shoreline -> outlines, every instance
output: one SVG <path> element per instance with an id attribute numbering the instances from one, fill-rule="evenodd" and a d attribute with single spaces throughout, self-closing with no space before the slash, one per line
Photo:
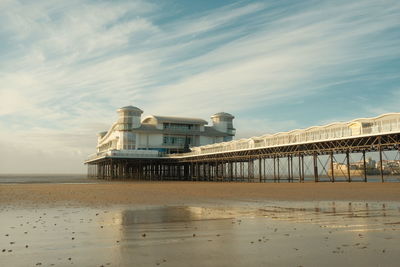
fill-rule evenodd
<path id="1" fill-rule="evenodd" d="M 400 183 L 267 183 L 223 183 L 201 182 L 158 182 L 129 182 L 74 184 L 0 184 L 0 205 L 9 204 L 19 204 L 24 205 L 28 203 L 35 205 L 65 202 L 87 205 L 178 205 L 189 203 L 218 203 L 227 201 L 250 202 L 281 201 L 293 201 L 297 202 L 306 201 L 373 201 L 377 202 L 382 201 L 396 202 L 400 200 Z"/>

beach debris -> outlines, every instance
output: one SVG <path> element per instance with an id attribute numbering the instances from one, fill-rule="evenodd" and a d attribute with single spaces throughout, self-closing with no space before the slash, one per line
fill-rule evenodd
<path id="1" fill-rule="evenodd" d="M 387 251 L 384 249 L 383 248 L 382 253 L 385 253 Z"/>
<path id="2" fill-rule="evenodd" d="M 38 266 L 43 265 L 41 264 L 43 263 L 39 262 L 35 264 L 37 265 L 35 266 Z"/>
<path id="3" fill-rule="evenodd" d="M 26 245 L 25 244 L 25 248 L 28 248 L 30 246 Z"/>
<path id="4" fill-rule="evenodd" d="M 6 249 L 2 249 L 2 252 L 6 252 Z"/>
<path id="5" fill-rule="evenodd" d="M 144 233 L 143 232 L 142 237 L 146 237 L 146 233 Z"/>
<path id="6" fill-rule="evenodd" d="M 193 233 L 193 237 L 197 236 L 195 235 L 197 234 Z"/>
<path id="7" fill-rule="evenodd" d="M 71 261 L 72 259 L 73 258 L 69 257 L 68 260 Z"/>

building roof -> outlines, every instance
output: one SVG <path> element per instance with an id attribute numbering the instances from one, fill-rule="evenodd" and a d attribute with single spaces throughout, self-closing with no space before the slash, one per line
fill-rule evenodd
<path id="1" fill-rule="evenodd" d="M 107 131 L 101 131 L 103 132 L 99 132 L 97 135 L 101 137 L 105 136 L 107 133 Z"/>
<path id="2" fill-rule="evenodd" d="M 224 112 L 219 112 L 211 116 L 211 118 L 216 117 L 223 117 L 230 118 L 234 119 L 234 116 L 228 113 Z"/>
<path id="3" fill-rule="evenodd" d="M 208 122 L 202 119 L 196 118 L 178 117 L 166 116 L 150 115 L 152 116 L 148 116 L 143 119 L 142 123 L 149 123 L 153 120 L 155 120 L 157 125 L 157 123 L 162 123 L 166 122 L 173 123 L 192 124 L 197 124 L 204 125 L 208 124 Z"/>
<path id="4" fill-rule="evenodd" d="M 123 107 L 122 107 L 117 110 L 117 112 L 125 110 L 136 111 L 138 111 L 142 113 L 144 112 L 139 108 L 131 105 Z"/>

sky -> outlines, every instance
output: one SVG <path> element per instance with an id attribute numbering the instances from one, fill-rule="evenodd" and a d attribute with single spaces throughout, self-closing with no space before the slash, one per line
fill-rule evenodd
<path id="1" fill-rule="evenodd" d="M 237 138 L 249 137 L 364 117 L 371 117 L 390 112 L 400 112 L 398 101 L 400 94 L 400 1 L 396 0 L 274 1 L 252 1 L 120 0 L 0 0 L 0 173 L 85 173 L 83 162 L 87 155 L 95 152 L 96 133 L 107 130 L 117 118 L 116 109 L 129 104 L 143 109 L 145 114 L 197 117 L 209 120 L 212 114 L 222 111 L 235 115 L 234 125 L 237 130 Z"/>

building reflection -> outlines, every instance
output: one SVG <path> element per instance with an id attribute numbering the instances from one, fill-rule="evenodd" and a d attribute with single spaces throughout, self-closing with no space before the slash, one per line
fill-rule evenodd
<path id="1" fill-rule="evenodd" d="M 113 232 L 111 237 L 121 242 L 115 244 L 114 249 L 115 257 L 120 264 L 148 265 L 152 259 L 159 262 L 173 254 L 177 257 L 183 257 L 188 259 L 190 253 L 195 256 L 211 254 L 222 247 L 232 255 L 245 253 L 250 247 L 251 242 L 258 243 L 267 240 L 285 240 L 289 237 L 283 234 L 290 233 L 290 237 L 295 236 L 297 232 L 302 235 L 319 236 L 329 236 L 335 233 L 341 233 L 340 237 L 346 244 L 370 242 L 376 234 L 371 235 L 370 231 L 378 232 L 394 226 L 387 224 L 391 218 L 399 218 L 398 207 L 391 204 L 332 201 L 334 202 L 305 203 L 295 203 L 291 206 L 248 207 L 234 208 L 179 207 L 162 207 L 142 209 L 129 209 L 112 212 L 103 215 L 103 223 L 114 226 L 107 228 Z M 302 231 L 294 232 L 293 228 L 302 227 Z M 270 229 L 279 228 L 275 233 L 273 230 L 267 231 L 269 225 Z"/>

